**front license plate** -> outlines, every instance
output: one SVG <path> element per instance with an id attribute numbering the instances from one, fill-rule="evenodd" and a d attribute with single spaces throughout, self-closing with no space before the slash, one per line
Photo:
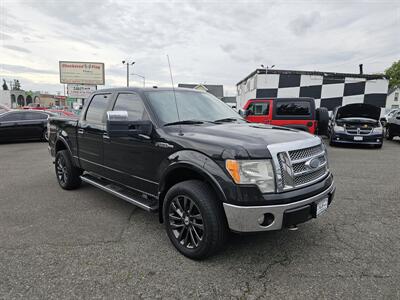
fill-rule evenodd
<path id="1" fill-rule="evenodd" d="M 324 198 L 326 199 L 323 199 L 318 202 L 317 201 L 316 215 L 317 217 L 321 214 L 327 209 L 328 205 L 328 198 Z"/>
<path id="2" fill-rule="evenodd" d="M 359 136 L 355 136 L 354 139 L 356 141 L 363 141 L 363 137 Z"/>

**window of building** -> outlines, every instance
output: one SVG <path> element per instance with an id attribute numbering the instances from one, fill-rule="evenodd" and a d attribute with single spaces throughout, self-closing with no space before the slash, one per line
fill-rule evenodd
<path id="1" fill-rule="evenodd" d="M 394 101 L 398 101 L 399 97 L 399 92 L 395 92 Z"/>

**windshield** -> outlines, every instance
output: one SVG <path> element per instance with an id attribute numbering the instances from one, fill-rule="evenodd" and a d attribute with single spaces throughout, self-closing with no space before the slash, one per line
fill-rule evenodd
<path id="1" fill-rule="evenodd" d="M 190 120 L 208 122 L 214 122 L 218 120 L 227 119 L 243 120 L 236 112 L 219 99 L 210 94 L 201 92 L 181 91 L 175 91 L 180 118 L 178 120 L 177 109 L 175 103 L 173 91 L 158 91 L 146 92 L 147 97 L 153 110 L 163 124 L 172 123 L 180 121 L 186 121 Z"/>

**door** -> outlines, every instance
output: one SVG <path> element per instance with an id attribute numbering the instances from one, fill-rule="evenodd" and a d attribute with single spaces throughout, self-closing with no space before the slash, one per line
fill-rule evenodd
<path id="1" fill-rule="evenodd" d="M 40 112 L 30 111 L 26 111 L 22 113 L 23 115 L 23 119 L 17 123 L 22 128 L 24 132 L 24 136 L 28 139 L 41 139 L 43 136 L 43 132 L 45 129 L 48 117 L 48 115 L 44 113 Z"/>
<path id="2" fill-rule="evenodd" d="M 23 117 L 22 112 L 9 112 L 0 116 L 0 141 L 18 140 L 23 138 L 24 136 L 24 131 L 22 127 L 18 126 L 18 122 L 22 120 Z"/>
<path id="3" fill-rule="evenodd" d="M 249 122 L 258 123 L 270 124 L 271 122 L 271 100 L 253 100 L 255 101 L 251 101 L 246 109 L 248 112 L 248 114 L 246 118 Z"/>
<path id="4" fill-rule="evenodd" d="M 158 184 L 151 179 L 156 171 L 151 162 L 152 160 L 156 159 L 154 141 L 152 137 L 127 137 L 109 137 L 104 140 L 104 163 L 107 168 L 108 178 L 121 183 L 142 192 L 153 195 L 157 195 Z M 128 121 L 137 121 L 150 120 L 149 115 L 142 100 L 138 94 L 125 92 L 117 95 L 113 111 L 128 111 Z"/>
<path id="5" fill-rule="evenodd" d="M 87 109 L 77 127 L 78 151 L 82 168 L 88 171 L 94 172 L 102 176 L 104 172 L 103 161 L 103 136 L 105 133 L 105 115 L 111 102 L 111 94 L 95 94 L 92 98 Z"/>

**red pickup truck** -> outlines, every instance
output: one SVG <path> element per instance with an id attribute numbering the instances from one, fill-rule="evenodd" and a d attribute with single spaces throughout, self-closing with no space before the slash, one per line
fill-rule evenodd
<path id="1" fill-rule="evenodd" d="M 329 116 L 327 108 L 315 108 L 315 102 L 313 98 L 308 98 L 302 97 L 300 98 L 260 98 L 248 100 L 240 114 L 250 122 L 261 123 L 282 126 L 309 132 L 315 134 L 326 135 L 329 121 Z"/>

